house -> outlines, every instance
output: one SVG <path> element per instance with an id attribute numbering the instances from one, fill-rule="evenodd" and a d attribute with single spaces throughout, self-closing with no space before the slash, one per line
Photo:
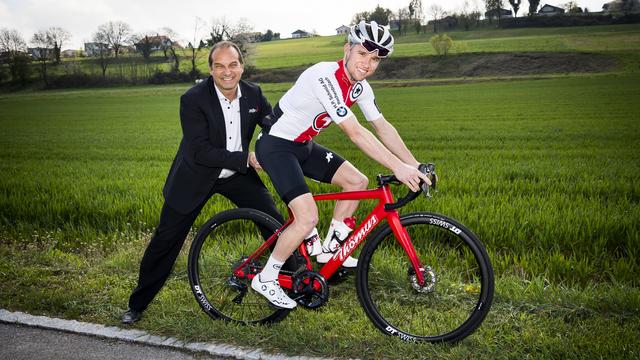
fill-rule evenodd
<path id="1" fill-rule="evenodd" d="M 350 27 L 343 25 L 339 26 L 341 27 L 336 28 L 337 35 L 345 35 L 349 33 L 350 31 Z"/>
<path id="2" fill-rule="evenodd" d="M 484 15 L 486 19 L 497 20 L 500 18 L 502 19 L 507 18 L 512 18 L 513 16 L 511 11 L 507 9 L 500 8 L 498 11 L 498 9 L 494 9 L 487 11 Z"/>
<path id="3" fill-rule="evenodd" d="M 61 57 L 66 58 L 74 58 L 79 56 L 79 52 L 78 50 L 68 49 L 61 52 Z"/>
<path id="4" fill-rule="evenodd" d="M 95 42 L 90 42 L 88 43 L 84 43 L 84 49 L 86 56 L 93 57 L 95 57 L 100 56 L 101 52 L 109 51 L 109 48 L 108 44 L 101 43 Z"/>
<path id="5" fill-rule="evenodd" d="M 303 38 L 310 37 L 313 35 L 303 30 L 297 30 L 293 32 L 291 37 L 294 38 Z"/>
<path id="6" fill-rule="evenodd" d="M 540 8 L 537 14 L 540 15 L 545 16 L 549 16 L 561 14 L 565 13 L 565 9 L 547 4 L 546 4 Z"/>
<path id="7" fill-rule="evenodd" d="M 144 36 L 137 42 L 134 45 L 137 51 L 142 51 L 143 47 L 148 44 L 150 47 L 150 51 L 157 51 L 166 48 L 170 47 L 172 45 L 173 41 L 166 36 L 162 35 L 157 35 L 155 36 Z"/>
<path id="8" fill-rule="evenodd" d="M 455 27 L 458 23 L 458 19 L 456 17 L 452 16 L 447 16 L 441 19 L 435 20 L 437 28 L 441 28 L 448 29 Z M 433 27 L 434 20 L 431 20 L 427 22 L 427 27 Z M 502 16 L 503 19 L 506 16 Z"/>
<path id="9" fill-rule="evenodd" d="M 41 48 L 27 48 L 27 52 L 33 60 L 34 59 L 41 59 L 42 56 L 46 56 L 51 54 L 47 54 L 47 49 Z"/>

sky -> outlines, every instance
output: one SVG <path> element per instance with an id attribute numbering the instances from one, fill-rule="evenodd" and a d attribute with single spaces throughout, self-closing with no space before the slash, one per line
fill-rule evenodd
<path id="1" fill-rule="evenodd" d="M 373 10 L 377 4 L 394 11 L 407 6 L 410 0 L 323 0 L 307 1 L 283 0 L 261 1 L 238 0 L 230 1 L 206 0 L 185 0 L 179 1 L 157 0 L 0 0 L 0 28 L 17 29 L 28 44 L 36 30 L 44 30 L 53 26 L 61 27 L 70 32 L 72 36 L 68 44 L 63 44 L 63 49 L 80 49 L 85 41 L 89 41 L 99 25 L 111 21 L 123 21 L 129 24 L 135 33 L 149 32 L 154 33 L 164 27 L 171 27 L 179 36 L 178 42 L 184 43 L 193 37 L 197 17 L 208 24 L 214 19 L 224 18 L 228 23 L 235 24 L 243 18 L 253 27 L 254 31 L 264 32 L 269 29 L 280 34 L 282 38 L 290 37 L 292 32 L 299 29 L 323 35 L 334 35 L 336 28 L 343 24 L 348 26 L 355 13 Z M 444 10 L 453 12 L 462 8 L 465 0 L 422 0 L 425 16 L 429 19 L 429 8 L 434 4 L 441 6 Z M 599 11 L 606 0 L 577 0 L 578 5 L 591 11 Z M 540 4 L 560 6 L 569 0 L 541 0 Z M 484 12 L 484 0 L 468 0 L 472 9 L 476 3 L 480 10 Z M 522 1 L 520 15 L 528 8 L 528 1 Z M 504 0 L 507 9 L 508 1 Z"/>

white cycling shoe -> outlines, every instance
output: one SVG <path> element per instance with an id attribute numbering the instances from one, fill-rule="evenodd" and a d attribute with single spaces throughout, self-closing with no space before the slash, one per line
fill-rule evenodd
<path id="1" fill-rule="evenodd" d="M 328 252 L 324 252 L 323 248 L 323 252 L 316 257 L 317 262 L 323 264 L 328 262 L 335 254 L 336 253 Z M 357 259 L 350 256 L 349 257 L 345 259 L 344 264 L 343 262 L 342 267 L 349 268 L 356 268 L 358 263 Z"/>
<path id="2" fill-rule="evenodd" d="M 292 309 L 296 307 L 297 303 L 285 294 L 279 284 L 278 280 L 269 281 L 263 282 L 260 278 L 260 273 L 252 279 L 251 286 L 255 291 L 263 296 L 273 305 L 280 308 L 288 309 Z"/>

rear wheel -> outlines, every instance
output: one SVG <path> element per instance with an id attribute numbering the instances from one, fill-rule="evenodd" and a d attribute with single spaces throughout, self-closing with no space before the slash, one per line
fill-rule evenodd
<path id="1" fill-rule="evenodd" d="M 254 323 L 264 324 L 280 321 L 288 314 L 289 310 L 272 308 L 265 298 L 251 289 L 251 282 L 246 276 L 238 277 L 233 274 L 233 270 L 244 262 L 265 241 L 264 237 L 268 237 L 282 226 L 270 216 L 257 210 L 240 208 L 226 211 L 217 214 L 201 227 L 190 248 L 188 264 L 189 278 L 192 290 L 201 308 L 211 317 L 245 324 Z M 268 248 L 261 256 L 244 266 L 242 270 L 246 274 L 256 274 L 260 272 L 272 252 Z"/>
<path id="2" fill-rule="evenodd" d="M 423 268 L 421 270 L 426 281 L 422 286 L 418 283 L 416 274 L 404 250 L 396 239 L 389 226 L 384 227 L 367 242 L 360 256 L 356 282 L 359 299 L 367 315 L 377 328 L 387 334 L 397 336 L 408 341 L 451 342 L 461 340 L 470 334 L 481 324 L 488 312 L 492 302 L 494 287 L 493 270 L 483 245 L 472 232 L 457 222 L 444 216 L 427 213 L 415 213 L 401 217 L 401 223 L 407 230 Z"/>

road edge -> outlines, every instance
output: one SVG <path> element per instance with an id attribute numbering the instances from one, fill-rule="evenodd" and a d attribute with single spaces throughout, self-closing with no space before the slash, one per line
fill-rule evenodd
<path id="1" fill-rule="evenodd" d="M 181 341 L 173 337 L 156 336 L 139 329 L 124 329 L 116 327 L 71 320 L 32 315 L 21 312 L 13 312 L 0 308 L 0 322 L 17 324 L 61 331 L 84 335 L 93 336 L 136 343 L 147 345 L 172 348 L 192 352 L 204 352 L 211 355 L 246 360 L 326 360 L 330 358 L 320 358 L 300 356 L 291 357 L 283 354 L 269 354 L 260 349 L 249 349 L 227 344 L 197 342 L 189 343 Z"/>

